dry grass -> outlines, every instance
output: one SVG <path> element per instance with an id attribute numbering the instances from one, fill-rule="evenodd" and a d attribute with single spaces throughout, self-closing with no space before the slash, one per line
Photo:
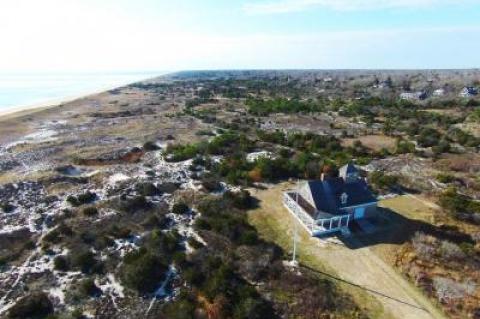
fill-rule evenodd
<path id="1" fill-rule="evenodd" d="M 294 187 L 294 184 L 284 183 L 272 189 L 264 191 L 251 190 L 252 194 L 260 200 L 260 208 L 249 213 L 249 222 L 256 227 L 262 238 L 266 240 L 274 242 L 284 249 L 286 253 L 291 254 L 293 250 L 293 225 L 296 224 L 298 232 L 298 260 L 303 264 L 319 271 L 331 274 L 336 275 L 335 271 L 324 264 L 318 256 L 318 253 L 325 248 L 325 244 L 315 238 L 312 238 L 290 214 L 284 207 L 281 200 L 281 196 L 284 190 Z M 367 313 L 370 318 L 390 318 L 391 316 L 385 312 L 381 304 L 373 297 L 360 289 L 354 289 L 349 285 L 335 282 L 343 291 L 350 294 L 357 304 Z"/>
<path id="2" fill-rule="evenodd" d="M 375 252 L 385 260 L 388 260 L 391 264 L 395 263 L 404 273 L 413 278 L 420 272 L 424 272 L 431 278 L 451 278 L 459 284 L 464 282 L 466 278 L 478 278 L 478 272 L 466 262 L 464 266 L 456 269 L 436 255 L 422 258 L 414 249 L 411 245 L 396 246 L 392 245 L 382 245 L 382 247 L 375 247 Z M 387 208 L 412 220 L 416 220 L 437 226 L 446 226 L 457 231 L 464 234 L 470 234 L 478 232 L 478 226 L 459 221 L 442 211 L 440 207 L 426 197 L 409 195 L 405 195 L 396 198 L 385 200 L 380 203 L 383 207 Z M 471 312 L 478 304 L 478 293 L 476 296 L 466 297 L 462 301 L 458 300 L 452 304 L 462 305 L 462 309 L 454 306 L 450 309 L 448 305 L 439 305 L 453 318 L 464 318 L 467 309 Z M 438 241 L 437 237 L 425 236 L 431 240 Z M 444 245 L 455 245 L 448 242 L 443 242 Z M 437 299 L 431 299 L 436 303 Z"/>
<path id="3" fill-rule="evenodd" d="M 462 116 L 463 114 L 463 112 L 461 110 L 457 109 L 425 109 L 426 112 L 434 113 L 443 115 L 458 116 Z"/>
<path id="4" fill-rule="evenodd" d="M 384 148 L 390 151 L 394 151 L 396 144 L 396 139 L 388 136 L 380 135 L 367 135 L 365 136 L 361 136 L 357 138 L 347 138 L 342 141 L 343 146 L 353 146 L 354 142 L 358 140 L 365 146 L 373 150 L 378 151 Z"/>
<path id="5" fill-rule="evenodd" d="M 442 314 L 429 301 L 419 290 L 414 287 L 376 254 L 370 246 L 356 249 L 350 249 L 343 245 L 312 238 L 283 206 L 282 201 L 282 194 L 284 190 L 295 186 L 291 184 L 285 183 L 266 190 L 252 190 L 252 194 L 260 200 L 259 207 L 249 213 L 249 222 L 255 226 L 264 239 L 275 242 L 287 252 L 291 254 L 293 233 L 296 225 L 299 232 L 298 249 L 298 260 L 304 265 L 338 278 L 342 278 L 345 282 L 333 281 L 342 289 L 350 294 L 371 318 L 443 318 Z M 389 244 L 376 243 L 378 247 L 391 245 Z M 371 291 L 375 291 L 390 297 L 386 298 Z M 420 308 L 428 309 L 428 311 L 418 309 Z M 399 303 L 398 299 L 406 303 Z M 359 287 L 365 287 L 371 290 L 368 290 Z M 412 308 L 411 304 L 417 305 Z"/>
<path id="6" fill-rule="evenodd" d="M 406 195 L 404 196 L 398 196 L 394 198 L 383 200 L 379 203 L 379 206 L 389 209 L 406 217 L 410 219 L 418 220 L 433 224 L 436 222 L 439 216 L 440 207 L 424 198 L 420 196 L 410 195 Z"/>

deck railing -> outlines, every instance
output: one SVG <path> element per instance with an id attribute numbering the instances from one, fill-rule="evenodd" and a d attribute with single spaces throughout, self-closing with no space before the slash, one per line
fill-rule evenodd
<path id="1" fill-rule="evenodd" d="M 284 193 L 284 197 L 283 200 L 286 207 L 293 215 L 297 217 L 301 223 L 305 228 L 311 235 L 318 235 L 327 233 L 332 232 L 339 231 L 348 227 L 350 220 L 350 214 L 335 216 L 331 218 L 314 220 L 303 208 L 303 207 L 294 200 L 296 194 L 291 192 L 292 193 Z"/>

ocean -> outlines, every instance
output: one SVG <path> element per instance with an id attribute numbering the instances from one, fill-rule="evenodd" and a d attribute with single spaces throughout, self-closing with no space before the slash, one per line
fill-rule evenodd
<path id="1" fill-rule="evenodd" d="M 0 74 L 0 112 L 7 111 L 18 108 L 57 102 L 65 99 L 72 98 L 114 88 L 138 81 L 151 78 L 165 74 L 167 72 L 131 72 L 129 73 L 93 73 L 59 74 Z"/>

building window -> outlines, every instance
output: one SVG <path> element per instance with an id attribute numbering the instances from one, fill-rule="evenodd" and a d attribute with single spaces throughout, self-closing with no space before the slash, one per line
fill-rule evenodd
<path id="1" fill-rule="evenodd" d="M 346 193 L 342 193 L 341 197 L 340 197 L 342 205 L 346 205 L 348 200 L 348 195 Z"/>

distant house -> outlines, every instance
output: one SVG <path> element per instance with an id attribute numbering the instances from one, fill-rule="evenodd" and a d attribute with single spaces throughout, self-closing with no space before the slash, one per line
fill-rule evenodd
<path id="1" fill-rule="evenodd" d="M 377 200 L 370 190 L 365 180 L 359 176 L 359 172 L 353 164 L 349 164 L 342 167 L 339 171 L 339 177 L 331 178 L 323 178 L 319 180 L 305 182 L 298 190 L 292 190 L 284 193 L 284 204 L 288 210 L 300 220 L 303 225 L 312 236 L 317 236 L 336 232 L 349 233 L 349 227 L 352 222 L 360 222 L 366 218 L 375 216 L 377 209 Z"/>
<path id="2" fill-rule="evenodd" d="M 383 81 L 382 81 L 373 87 L 378 87 L 380 89 L 387 89 L 392 88 L 393 84 L 392 85 L 392 81 L 389 77 L 387 80 Z"/>
<path id="3" fill-rule="evenodd" d="M 417 91 L 419 92 L 404 92 L 400 94 L 400 99 L 405 100 L 423 100 L 427 98 L 427 96 L 426 92 L 422 91 Z"/>
<path id="4" fill-rule="evenodd" d="M 445 89 L 441 88 L 434 90 L 433 95 L 433 96 L 438 97 L 444 96 L 445 94 Z"/>
<path id="5" fill-rule="evenodd" d="M 473 97 L 477 95 L 478 93 L 478 89 L 474 87 L 464 87 L 460 93 L 459 95 L 462 97 Z"/>

